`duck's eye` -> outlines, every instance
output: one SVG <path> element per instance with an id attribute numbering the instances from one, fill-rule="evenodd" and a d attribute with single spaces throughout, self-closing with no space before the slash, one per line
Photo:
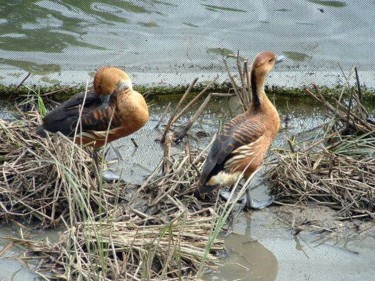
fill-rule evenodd
<path id="1" fill-rule="evenodd" d="M 272 58 L 268 60 L 270 61 L 268 62 L 271 62 L 275 59 Z"/>

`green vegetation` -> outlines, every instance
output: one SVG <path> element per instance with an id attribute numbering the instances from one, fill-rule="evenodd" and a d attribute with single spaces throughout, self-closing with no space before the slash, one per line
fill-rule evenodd
<path id="1" fill-rule="evenodd" d="M 78 86 L 66 87 L 59 85 L 44 87 L 35 86 L 31 88 L 31 87 L 22 86 L 15 90 L 17 86 L 8 86 L 0 85 L 0 95 L 1 99 L 16 99 L 28 96 L 32 92 L 38 92 L 43 97 L 47 95 L 49 99 L 60 102 L 68 99 L 75 94 L 85 90 L 85 86 Z M 167 102 L 173 100 L 178 100 L 182 94 L 186 91 L 188 85 L 168 86 L 148 86 L 138 85 L 133 88 L 146 96 L 150 100 L 155 100 Z M 290 98 L 311 99 L 305 92 L 303 88 L 287 88 L 275 86 L 266 86 L 266 92 L 271 96 L 275 96 L 281 98 Z M 341 92 L 341 86 L 339 85 L 333 87 L 327 87 L 323 86 L 319 89 L 323 95 L 328 98 L 335 98 L 340 96 Z M 226 93 L 231 92 L 231 86 L 227 83 L 214 83 L 208 91 L 218 93 Z M 362 93 L 365 102 L 375 101 L 375 89 L 370 89 L 362 86 Z M 191 96 L 205 88 L 206 83 L 197 83 L 194 88 Z M 344 96 L 348 95 L 344 92 Z"/>
<path id="2" fill-rule="evenodd" d="M 28 61 L 24 61 L 0 58 L 0 63 L 15 66 L 15 67 L 23 69 L 24 71 L 33 73 L 35 75 L 44 75 L 49 74 L 54 72 L 58 72 L 62 71 L 60 65 L 54 64 L 41 64 L 35 63 Z"/>
<path id="3" fill-rule="evenodd" d="M 41 116 L 42 117 L 43 117 L 47 114 L 47 110 L 43 100 L 39 92 L 34 93 L 36 94 L 37 98 L 37 107 L 38 111 Z"/>

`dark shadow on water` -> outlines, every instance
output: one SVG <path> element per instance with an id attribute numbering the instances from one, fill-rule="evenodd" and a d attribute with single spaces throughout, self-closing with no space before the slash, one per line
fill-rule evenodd
<path id="1" fill-rule="evenodd" d="M 222 11 L 237 12 L 247 13 L 247 11 L 240 9 L 239 9 L 228 7 L 219 6 L 213 5 L 202 4 L 207 10 L 212 11 L 218 12 Z"/>

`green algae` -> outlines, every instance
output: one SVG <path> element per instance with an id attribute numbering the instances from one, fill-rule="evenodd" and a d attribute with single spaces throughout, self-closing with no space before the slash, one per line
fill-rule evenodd
<path id="1" fill-rule="evenodd" d="M 56 79 L 52 79 L 47 76 L 44 76 L 43 78 L 42 76 L 40 80 L 43 82 L 50 83 L 48 84 L 55 85 L 60 83 L 62 82 Z"/>
<path id="2" fill-rule="evenodd" d="M 139 25 L 149 28 L 153 28 L 158 27 L 158 24 L 156 22 L 152 21 L 150 22 L 138 22 Z"/>
<path id="3" fill-rule="evenodd" d="M 288 58 L 295 61 L 304 61 L 308 59 L 311 59 L 312 57 L 304 53 L 291 51 L 283 51 L 282 53 Z"/>
<path id="4" fill-rule="evenodd" d="M 208 48 L 207 51 L 207 53 L 211 53 L 217 55 L 228 58 L 235 58 L 237 53 L 232 50 L 225 48 Z M 244 61 L 246 59 L 240 56 L 240 60 Z"/>
<path id="5" fill-rule="evenodd" d="M 6 64 L 11 65 L 24 70 L 31 73 L 35 75 L 44 75 L 49 74 L 55 72 L 60 72 L 61 70 L 61 66 L 56 64 L 40 64 L 29 61 L 14 60 L 10 59 L 6 59 L 0 58 L 0 63 L 2 64 Z M 19 74 L 14 74 L 17 75 Z"/>
<path id="6" fill-rule="evenodd" d="M 235 52 L 229 49 L 225 48 L 209 48 L 208 47 L 207 52 L 210 53 L 223 56 L 226 57 L 235 55 Z"/>

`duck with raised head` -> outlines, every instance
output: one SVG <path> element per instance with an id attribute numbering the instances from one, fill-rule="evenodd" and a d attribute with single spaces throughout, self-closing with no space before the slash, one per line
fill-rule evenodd
<path id="1" fill-rule="evenodd" d="M 247 111 L 235 117 L 231 120 L 223 127 L 223 131 L 217 136 L 209 152 L 203 167 L 198 184 L 198 192 L 200 194 L 212 191 L 220 187 L 229 186 L 235 183 L 242 174 L 245 180 L 250 177 L 258 168 L 262 163 L 264 157 L 275 137 L 280 127 L 280 120 L 278 112 L 267 96 L 264 89 L 265 81 L 268 74 L 273 68 L 275 64 L 283 60 L 283 56 L 279 57 L 270 52 L 261 52 L 255 58 L 252 64 L 250 75 L 251 79 L 252 101 Z M 248 187 L 247 192 L 246 208 L 253 207 Z"/>
<path id="2" fill-rule="evenodd" d="M 72 138 L 77 131 L 76 139 L 76 143 L 81 144 L 87 144 L 99 149 L 105 144 L 133 133 L 145 125 L 149 118 L 148 107 L 143 96 L 133 89 L 131 80 L 126 72 L 118 68 L 112 67 L 101 67 L 96 73 L 94 79 L 94 91 L 90 91 L 86 93 L 80 93 L 75 95 L 52 110 L 43 119 L 43 124 L 37 128 L 37 134 L 41 136 L 46 136 L 46 131 L 53 132 L 59 132 Z"/>

